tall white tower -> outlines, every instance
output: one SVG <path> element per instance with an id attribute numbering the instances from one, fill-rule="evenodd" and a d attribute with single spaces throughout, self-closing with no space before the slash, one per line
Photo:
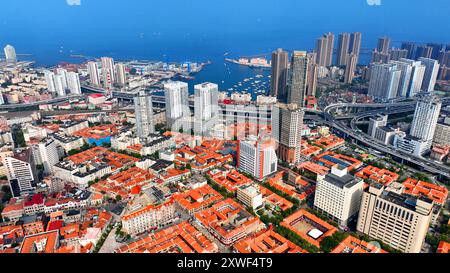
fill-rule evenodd
<path id="1" fill-rule="evenodd" d="M 207 82 L 207 83 L 198 84 L 194 86 L 194 131 L 196 135 L 203 135 L 208 129 L 213 127 L 217 123 L 218 113 L 218 85 L 216 84 Z"/>
<path id="2" fill-rule="evenodd" d="M 6 45 L 4 49 L 5 57 L 7 63 L 13 63 L 17 62 L 17 58 L 15 49 L 14 47 L 10 45 Z"/>

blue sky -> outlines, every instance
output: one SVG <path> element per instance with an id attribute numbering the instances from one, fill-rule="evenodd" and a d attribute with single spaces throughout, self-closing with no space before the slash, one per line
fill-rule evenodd
<path id="1" fill-rule="evenodd" d="M 450 9 L 450 0 L 379 0 L 381 5 L 368 5 L 366 0 L 167 0 L 79 0 L 81 5 L 68 5 L 66 0 L 3 0 L 0 21 L 0 45 L 9 43 L 24 51 L 61 46 L 73 49 L 86 50 L 91 48 L 114 50 L 125 47 L 132 51 L 137 51 L 144 47 L 159 50 L 174 48 L 181 50 L 185 47 L 203 46 L 208 47 L 227 44 L 231 47 L 238 43 L 242 43 L 243 47 L 253 46 L 266 48 L 280 46 L 292 47 L 298 45 L 309 48 L 313 47 L 315 38 L 328 31 L 338 32 L 363 31 L 363 46 L 374 47 L 377 37 L 384 35 L 391 36 L 393 41 L 410 40 L 416 41 L 450 43 L 450 25 L 448 21 L 448 13 Z"/>

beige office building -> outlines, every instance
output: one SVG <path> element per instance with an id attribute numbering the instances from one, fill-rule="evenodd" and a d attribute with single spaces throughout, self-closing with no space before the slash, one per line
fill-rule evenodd
<path id="1" fill-rule="evenodd" d="M 382 185 L 377 183 L 372 185 L 363 193 L 357 226 L 357 231 L 366 234 L 372 238 L 380 240 L 394 248 L 407 253 L 419 253 L 428 230 L 432 216 L 433 205 L 431 200 L 427 198 L 417 198 L 401 194 L 401 193 L 390 188 L 386 188 Z"/>

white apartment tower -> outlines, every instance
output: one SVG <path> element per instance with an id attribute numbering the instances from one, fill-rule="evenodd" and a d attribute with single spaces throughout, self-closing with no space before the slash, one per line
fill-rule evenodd
<path id="1" fill-rule="evenodd" d="M 411 127 L 410 131 L 410 135 L 421 140 L 421 141 L 426 142 L 428 147 L 431 147 L 435 131 L 439 116 L 442 103 L 438 97 L 430 95 L 428 95 L 420 98 L 417 102 Z"/>
<path id="2" fill-rule="evenodd" d="M 101 58 L 102 70 L 102 76 L 104 88 L 105 87 L 110 89 L 115 81 L 114 60 L 112 58 L 108 57 L 103 57 Z"/>
<path id="3" fill-rule="evenodd" d="M 177 122 L 177 121 L 181 122 L 183 118 L 190 116 L 190 112 L 188 102 L 188 84 L 184 82 L 178 81 L 171 81 L 164 83 L 164 87 L 166 107 L 166 121 L 169 128 Z"/>
<path id="4" fill-rule="evenodd" d="M 412 97 L 416 95 L 416 94 L 420 92 L 422 84 L 424 77 L 425 70 L 425 66 L 420 63 L 422 62 L 403 58 L 399 60 L 401 62 L 410 64 L 412 67 L 411 75 L 409 83 L 409 85 L 407 93 L 407 97 Z"/>
<path id="5" fill-rule="evenodd" d="M 36 171 L 32 150 L 28 148 L 28 149 L 15 151 L 13 155 L 4 158 L 4 164 L 6 168 L 8 180 L 10 185 L 11 191 L 14 197 L 33 192 L 35 188 L 37 178 Z"/>
<path id="6" fill-rule="evenodd" d="M 13 63 L 17 62 L 17 57 L 16 52 L 14 47 L 10 45 L 6 45 L 4 49 L 5 59 L 7 63 Z"/>
<path id="7" fill-rule="evenodd" d="M 90 82 L 92 85 L 99 86 L 100 84 L 100 79 L 98 70 L 98 66 L 96 62 L 95 62 L 92 61 L 87 63 L 88 73 L 90 77 Z"/>
<path id="8" fill-rule="evenodd" d="M 208 134 L 208 129 L 213 128 L 216 123 L 217 125 L 218 113 L 218 85 L 213 83 L 202 83 L 194 86 L 194 130 L 195 134 L 200 136 Z"/>
<path id="9" fill-rule="evenodd" d="M 44 167 L 44 171 L 48 174 L 53 172 L 53 166 L 59 162 L 59 157 L 57 148 L 57 144 L 55 140 L 51 138 L 47 138 L 38 143 L 38 154 L 40 161 Z"/>
<path id="10" fill-rule="evenodd" d="M 66 76 L 67 78 L 67 88 L 70 92 L 72 94 L 81 94 L 81 88 L 80 81 L 78 73 L 74 72 L 67 72 Z"/>
<path id="11" fill-rule="evenodd" d="M 371 74 L 368 91 L 368 94 L 376 98 L 386 101 L 393 98 L 397 97 L 397 92 L 401 75 L 401 71 L 396 68 L 398 67 L 394 64 L 374 63 L 371 69 Z"/>
<path id="12" fill-rule="evenodd" d="M 115 65 L 116 78 L 116 82 L 119 86 L 123 87 L 126 85 L 126 81 L 127 81 L 125 68 L 124 64 L 120 63 L 119 63 Z"/>

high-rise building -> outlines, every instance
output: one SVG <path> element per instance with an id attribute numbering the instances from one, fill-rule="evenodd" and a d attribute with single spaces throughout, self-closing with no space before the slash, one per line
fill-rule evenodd
<path id="1" fill-rule="evenodd" d="M 301 135 L 303 124 L 304 110 L 296 104 L 279 104 L 274 105 L 272 111 L 272 137 L 274 138 L 278 145 L 276 150 L 278 158 L 289 163 L 299 163 L 301 158 Z"/>
<path id="2" fill-rule="evenodd" d="M 320 66 L 331 66 L 332 62 L 334 45 L 334 34 L 332 33 L 326 33 L 321 37 L 317 39 L 315 51 L 317 55 L 316 58 L 316 63 Z"/>
<path id="3" fill-rule="evenodd" d="M 102 75 L 103 83 L 104 87 L 109 88 L 111 88 L 113 83 L 115 82 L 115 81 L 114 60 L 112 58 L 108 57 L 103 57 L 101 58 L 102 68 Z"/>
<path id="4" fill-rule="evenodd" d="M 98 66 L 96 62 L 92 62 L 92 61 L 87 63 L 88 73 L 90 77 L 90 82 L 92 85 L 99 86 L 100 84 L 100 79 L 98 71 Z"/>
<path id="5" fill-rule="evenodd" d="M 239 170 L 243 172 L 251 174 L 254 177 L 259 180 L 261 180 L 265 177 L 277 171 L 277 157 L 275 151 L 275 143 L 273 139 L 268 135 L 263 134 L 258 137 L 254 136 L 250 136 L 244 141 L 239 141 L 238 148 L 238 160 L 237 165 Z"/>
<path id="6" fill-rule="evenodd" d="M 425 66 L 421 64 L 421 62 L 420 61 L 416 61 L 409 59 L 400 59 L 400 62 L 409 63 L 412 67 L 411 75 L 407 94 L 407 97 L 412 97 L 416 95 L 416 94 L 420 92 L 424 75 L 425 71 Z"/>
<path id="7" fill-rule="evenodd" d="M 389 59 L 392 60 L 397 61 L 401 59 L 402 58 L 407 58 L 408 52 L 409 51 L 405 49 L 401 49 L 393 48 L 389 50 Z"/>
<path id="8" fill-rule="evenodd" d="M 316 56 L 316 63 L 320 66 L 326 66 L 327 54 L 327 44 L 328 40 L 324 37 L 317 38 L 315 50 Z"/>
<path id="9" fill-rule="evenodd" d="M 36 186 L 37 176 L 36 167 L 34 162 L 34 158 L 32 154 L 32 150 L 29 148 L 19 151 L 15 151 L 13 155 L 4 158 L 4 164 L 6 167 L 8 180 L 10 185 L 12 195 L 15 197 L 21 196 L 21 195 L 33 192 Z"/>
<path id="10" fill-rule="evenodd" d="M 14 47 L 10 45 L 6 45 L 4 49 L 5 59 L 7 63 L 13 63 L 17 62 L 17 57 L 16 52 Z"/>
<path id="11" fill-rule="evenodd" d="M 407 97 L 408 93 L 408 90 L 411 79 L 412 70 L 413 68 L 411 64 L 403 61 L 392 61 L 388 62 L 391 64 L 395 64 L 397 67 L 401 72 L 398 88 L 397 95 L 397 97 Z"/>
<path id="12" fill-rule="evenodd" d="M 375 116 L 370 118 L 369 120 L 368 135 L 369 135 L 373 138 L 375 137 L 376 129 L 387 125 L 388 116 L 386 115 L 379 114 Z"/>
<path id="13" fill-rule="evenodd" d="M 362 35 L 360 32 L 353 32 L 355 33 L 351 33 L 350 38 L 349 47 L 349 49 L 348 53 L 351 54 L 355 54 L 357 59 L 356 63 L 357 62 L 358 64 L 359 59 L 361 43 Z"/>
<path id="14" fill-rule="evenodd" d="M 68 72 L 66 73 L 67 81 L 67 87 L 71 94 L 81 94 L 81 87 L 78 73 L 74 72 Z"/>
<path id="15" fill-rule="evenodd" d="M 283 102 L 287 102 L 287 85 L 289 62 L 288 57 L 288 53 L 280 48 L 275 51 L 272 54 L 271 67 L 272 65 L 271 76 L 271 87 L 270 92 L 271 96 L 277 97 L 278 101 Z"/>
<path id="16" fill-rule="evenodd" d="M 316 96 L 317 82 L 319 71 L 319 67 L 317 64 L 313 63 L 308 63 L 307 80 L 307 96 L 311 96 L 315 97 Z"/>
<path id="17" fill-rule="evenodd" d="M 347 64 L 347 60 L 349 49 L 350 38 L 350 34 L 348 33 L 340 33 L 338 37 L 338 45 L 336 59 L 336 65 L 339 66 L 343 66 Z"/>
<path id="18" fill-rule="evenodd" d="M 171 81 L 164 83 L 164 87 L 166 108 L 166 121 L 169 128 L 174 125 L 177 120 L 181 120 L 186 117 L 190 116 L 190 112 L 188 102 L 188 84 L 184 82 L 178 81 Z"/>
<path id="19" fill-rule="evenodd" d="M 425 66 L 425 71 L 422 83 L 421 90 L 425 92 L 429 92 L 434 90 L 435 85 L 439 70 L 439 64 L 436 60 L 428 58 L 422 58 L 422 57 L 417 60 L 421 62 L 421 64 Z"/>
<path id="20" fill-rule="evenodd" d="M 326 37 L 327 41 L 327 47 L 326 62 L 326 66 L 331 66 L 333 61 L 334 42 L 334 34 L 330 32 L 323 35 Z"/>
<path id="21" fill-rule="evenodd" d="M 218 120 L 219 111 L 218 110 L 218 85 L 213 83 L 205 82 L 207 83 L 198 84 L 194 86 L 194 133 L 201 136 L 209 134 L 209 130 L 213 128 L 217 124 Z"/>
<path id="22" fill-rule="evenodd" d="M 415 55 L 416 46 L 415 43 L 409 42 L 402 42 L 401 47 L 401 49 L 405 49 L 407 50 L 407 54 L 406 58 L 409 59 L 414 59 Z"/>
<path id="23" fill-rule="evenodd" d="M 390 54 L 387 52 L 381 52 L 376 49 L 372 52 L 371 61 L 371 63 L 388 63 L 388 62 L 390 59 Z"/>
<path id="24" fill-rule="evenodd" d="M 134 98 L 134 105 L 136 121 L 137 133 L 138 137 L 142 139 L 147 139 L 150 134 L 154 133 L 153 111 L 152 100 L 152 96 L 148 94 L 147 95 L 144 91 L 140 91 Z"/>
<path id="25" fill-rule="evenodd" d="M 393 98 L 397 96 L 398 87 L 401 74 L 401 71 L 396 68 L 398 67 L 394 64 L 378 64 L 376 63 L 371 66 L 371 75 L 369 85 L 368 94 L 376 98 L 386 101 Z"/>
<path id="26" fill-rule="evenodd" d="M 431 199 L 425 198 L 416 198 L 409 195 L 405 195 L 393 189 L 387 188 L 380 184 L 374 183 L 363 192 L 357 225 L 357 231 L 365 234 L 374 239 L 380 240 L 394 248 L 407 253 L 419 253 L 428 230 L 432 215 L 433 205 Z"/>
<path id="27" fill-rule="evenodd" d="M 418 59 L 422 57 L 425 58 L 431 58 L 433 49 L 432 47 L 425 45 L 419 45 L 418 47 L 417 45 L 415 59 Z"/>
<path id="28" fill-rule="evenodd" d="M 59 162 L 59 158 L 56 141 L 52 138 L 46 138 L 37 144 L 37 151 L 36 156 L 40 159 L 35 161 L 37 161 L 44 166 L 44 172 L 48 174 L 52 173 L 53 171 L 53 166 Z"/>
<path id="29" fill-rule="evenodd" d="M 353 80 L 355 71 L 356 70 L 357 60 L 357 55 L 353 54 L 349 54 L 347 58 L 346 63 L 344 78 L 344 83 L 350 84 Z"/>
<path id="30" fill-rule="evenodd" d="M 450 50 L 444 51 L 446 50 L 442 50 L 439 54 L 438 61 L 441 67 L 443 66 L 450 67 Z"/>
<path id="31" fill-rule="evenodd" d="M 427 43 L 427 46 L 432 48 L 431 58 L 437 60 L 439 57 L 439 53 L 446 47 L 442 44 L 436 43 Z"/>
<path id="32" fill-rule="evenodd" d="M 47 86 L 47 88 L 49 92 L 54 93 L 56 92 L 55 77 L 54 79 L 55 75 L 52 71 L 46 70 L 45 69 L 44 74 L 45 79 Z"/>
<path id="33" fill-rule="evenodd" d="M 390 47 L 390 43 L 391 41 L 389 37 L 382 37 L 378 39 L 377 47 L 377 51 L 383 53 L 388 53 L 388 51 Z"/>
<path id="34" fill-rule="evenodd" d="M 426 143 L 427 148 L 428 150 L 431 146 L 439 116 L 442 103 L 438 97 L 431 95 L 427 95 L 425 96 L 421 96 L 417 102 L 415 111 L 410 131 L 410 135 Z"/>
<path id="35" fill-rule="evenodd" d="M 290 74 L 289 72 L 288 89 L 288 103 L 294 103 L 304 107 L 306 96 L 307 77 L 308 63 L 307 57 L 305 51 L 294 51 L 292 56 Z"/>
<path id="36" fill-rule="evenodd" d="M 54 78 L 56 93 L 61 97 L 66 95 L 67 81 L 65 75 L 66 74 L 57 74 L 53 76 L 55 77 Z"/>
<path id="37" fill-rule="evenodd" d="M 116 81 L 117 84 L 122 87 L 126 85 L 126 80 L 127 82 L 125 67 L 123 63 L 119 63 L 115 65 Z"/>
<path id="38" fill-rule="evenodd" d="M 339 165 L 332 166 L 331 173 L 324 175 L 318 175 L 317 180 L 314 201 L 314 208 L 323 213 L 336 222 L 341 226 L 347 226 L 350 220 L 357 216 L 360 206 L 364 185 L 364 181 L 349 174 L 346 167 Z"/>

